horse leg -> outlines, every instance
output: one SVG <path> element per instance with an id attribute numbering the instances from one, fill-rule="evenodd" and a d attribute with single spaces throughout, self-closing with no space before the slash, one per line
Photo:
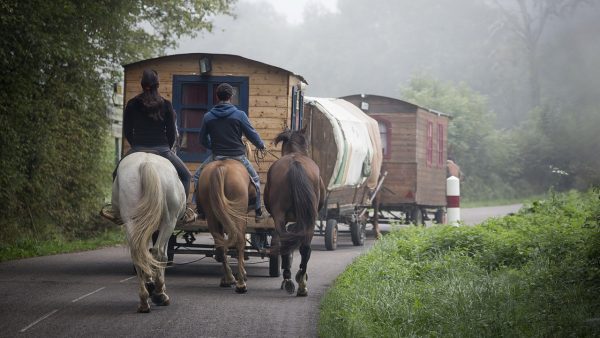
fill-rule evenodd
<path id="1" fill-rule="evenodd" d="M 285 248 L 286 251 L 282 251 L 281 257 L 282 257 L 283 280 L 281 285 L 281 289 L 285 289 L 289 294 L 293 294 L 295 291 L 295 285 L 291 279 L 291 271 L 292 253 Z"/>
<path id="2" fill-rule="evenodd" d="M 135 268 L 139 283 L 139 293 L 140 303 L 137 310 L 140 313 L 149 313 L 150 311 L 149 296 L 149 292 L 146 286 L 147 282 L 147 278 L 140 268 L 136 266 Z"/>
<path id="3" fill-rule="evenodd" d="M 374 233 L 375 233 L 375 238 L 377 239 L 381 239 L 382 235 L 380 231 L 379 224 L 379 197 L 378 195 L 375 199 L 374 206 L 374 213 L 372 221 Z"/>
<path id="4" fill-rule="evenodd" d="M 165 266 L 167 262 L 166 245 L 171 232 L 165 231 L 161 231 L 156 243 L 153 253 L 155 257 L 159 262 L 163 263 L 163 265 L 155 270 L 155 287 L 153 291 L 150 295 L 152 301 L 155 305 L 162 306 L 166 306 L 170 304 L 170 300 L 168 295 L 166 294 L 165 275 Z"/>
<path id="5" fill-rule="evenodd" d="M 303 243 L 300 247 L 299 251 L 301 255 L 301 261 L 299 270 L 295 277 L 296 281 L 298 284 L 298 289 L 297 296 L 308 296 L 307 283 L 308 278 L 307 269 L 307 264 L 310 258 L 311 254 L 311 249 L 310 244 Z"/>
<path id="6" fill-rule="evenodd" d="M 235 280 L 228 262 L 227 256 L 228 248 L 223 245 L 225 242 L 224 231 L 220 228 L 215 229 L 210 227 L 211 222 L 217 223 L 217 221 L 211 219 L 209 223 L 209 229 L 212 236 L 214 240 L 215 246 L 215 260 L 222 263 L 223 271 L 223 277 L 221 278 L 220 285 L 222 287 L 229 287 L 235 283 Z"/>
<path id="7" fill-rule="evenodd" d="M 235 279 L 228 261 L 227 253 L 228 249 L 227 247 L 221 247 L 218 249 L 222 250 L 223 254 L 223 259 L 222 263 L 223 271 L 224 274 L 221 280 L 220 285 L 222 287 L 231 287 L 231 285 L 235 284 Z"/>
<path id="8" fill-rule="evenodd" d="M 286 232 L 285 221 L 285 215 L 278 211 L 274 211 L 272 215 L 274 219 L 276 228 L 277 230 L 274 236 L 275 242 L 282 260 L 281 267 L 283 270 L 283 280 L 281 285 L 281 289 L 284 289 L 290 294 L 294 293 L 296 288 L 291 278 L 291 274 L 292 252 L 289 247 L 289 241 L 281 241 L 281 235 L 279 234 L 284 234 Z"/>
<path id="9" fill-rule="evenodd" d="M 245 252 L 244 253 L 245 245 L 245 237 L 242 236 L 238 242 L 236 246 L 238 254 L 237 256 L 238 266 L 238 272 L 237 281 L 236 285 L 235 292 L 240 293 L 247 293 L 247 286 L 245 281 L 247 280 L 247 274 L 244 266 L 245 264 L 244 258 Z"/>

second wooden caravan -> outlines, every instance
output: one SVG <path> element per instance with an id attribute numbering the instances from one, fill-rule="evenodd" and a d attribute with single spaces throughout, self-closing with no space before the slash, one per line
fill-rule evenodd
<path id="1" fill-rule="evenodd" d="M 349 224 L 353 244 L 360 245 L 364 243 L 368 213 L 366 211 L 370 206 L 380 181 L 381 157 L 381 144 L 376 121 L 345 100 L 338 99 L 307 97 L 304 101 L 305 105 L 303 123 L 308 129 L 310 142 L 310 155 L 319 167 L 323 181 L 327 188 L 325 205 L 320 214 L 319 234 L 324 235 L 326 248 L 333 251 L 337 245 L 338 223 Z"/>

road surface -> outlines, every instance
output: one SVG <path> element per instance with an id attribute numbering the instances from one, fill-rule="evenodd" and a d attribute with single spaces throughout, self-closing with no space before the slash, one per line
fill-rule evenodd
<path id="1" fill-rule="evenodd" d="M 247 262 L 249 293 L 241 295 L 235 293 L 232 288 L 220 288 L 221 265 L 212 259 L 196 255 L 175 255 L 175 266 L 168 269 L 166 279 L 168 293 L 171 298 L 171 305 L 166 307 L 153 307 L 150 314 L 136 314 L 138 301 L 137 286 L 128 252 L 124 246 L 70 254 L 65 254 L 0 263 L 0 337 L 147 337 L 151 336 L 172 337 L 273 337 L 280 336 L 303 337 L 316 337 L 320 301 L 325 292 L 350 262 L 373 245 L 373 239 L 370 235 L 363 247 L 353 247 L 349 234 L 340 234 L 337 251 L 325 251 L 324 237 L 314 237 L 313 251 L 309 266 L 309 296 L 303 298 L 289 295 L 280 288 L 281 278 L 268 277 L 268 261 L 253 257 Z M 462 217 L 466 224 L 478 223 L 487 217 L 500 216 L 518 210 L 518 206 L 462 209 Z M 292 272 L 294 276 L 298 268 L 299 256 L 296 251 Z"/>

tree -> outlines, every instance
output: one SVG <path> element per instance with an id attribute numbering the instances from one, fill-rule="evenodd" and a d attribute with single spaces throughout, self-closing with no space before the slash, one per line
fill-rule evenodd
<path id="1" fill-rule="evenodd" d="M 507 131 L 499 132 L 493 128 L 495 116 L 489 109 L 485 97 L 475 92 L 464 84 L 455 85 L 439 81 L 427 75 L 417 75 L 411 79 L 407 87 L 402 90 L 401 97 L 406 100 L 426 107 L 449 113 L 452 117 L 449 124 L 448 137 L 448 156 L 452 157 L 465 174 L 466 180 L 461 189 L 464 196 L 471 199 L 504 198 L 514 194 L 514 190 L 509 182 L 513 181 L 520 174 L 520 168 L 515 160 L 517 152 L 516 145 Z"/>
<path id="2" fill-rule="evenodd" d="M 57 226 L 68 231 L 78 231 L 100 207 L 106 190 L 110 185 L 110 160 L 104 156 L 108 122 L 106 117 L 107 95 L 109 86 L 118 76 L 121 64 L 159 55 L 168 47 L 173 46 L 180 36 L 212 28 L 209 15 L 228 12 L 233 0 L 221 0 L 117 1 L 111 0 L 89 1 L 68 0 L 46 1 L 36 0 L 26 1 L 10 0 L 0 2 L 0 85 L 3 89 L 0 93 L 0 138 L 3 149 L 0 156 L 0 215 L 0 242 L 22 235 L 22 231 L 29 229 L 38 232 Z"/>
<path id="3" fill-rule="evenodd" d="M 496 27 L 507 27 L 513 32 L 516 38 L 522 45 L 524 53 L 527 61 L 531 104 L 531 108 L 540 106 L 541 102 L 541 91 L 539 67 L 539 45 L 543 34 L 549 20 L 555 17 L 561 17 L 570 14 L 582 3 L 589 3 L 589 0 L 547 0 L 543 1 L 535 0 L 515 0 L 516 4 L 516 8 L 511 8 L 507 6 L 505 1 L 494 0 L 494 2 L 503 14 L 504 22 Z"/>

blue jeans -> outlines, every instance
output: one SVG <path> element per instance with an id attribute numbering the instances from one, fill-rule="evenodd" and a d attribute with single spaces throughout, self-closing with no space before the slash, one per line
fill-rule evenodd
<path id="1" fill-rule="evenodd" d="M 255 210 L 259 210 L 261 208 L 260 193 L 260 178 L 258 174 L 253 167 L 248 159 L 245 155 L 235 156 L 229 156 L 210 155 L 206 159 L 198 168 L 193 176 L 194 187 L 196 192 L 198 189 L 198 183 L 201 172 L 204 167 L 209 163 L 216 160 L 234 159 L 240 161 L 245 167 L 248 171 L 256 190 L 256 199 Z M 195 192 L 192 198 L 192 203 L 196 205 L 196 195 Z"/>

